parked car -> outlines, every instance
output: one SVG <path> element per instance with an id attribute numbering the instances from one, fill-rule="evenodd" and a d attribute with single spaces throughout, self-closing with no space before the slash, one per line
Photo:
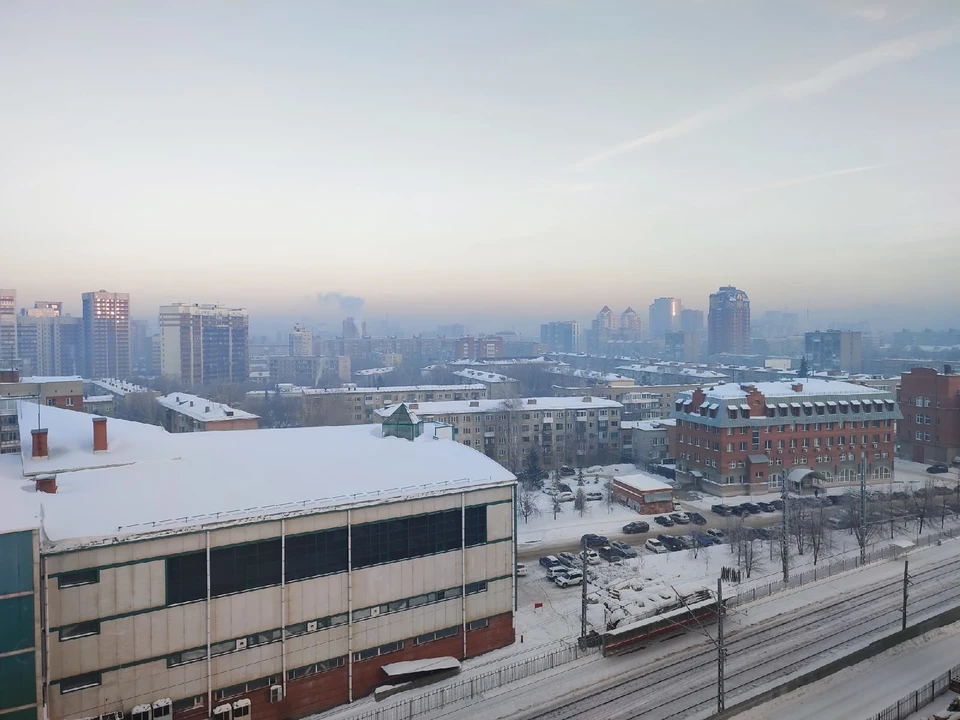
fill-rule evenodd
<path id="1" fill-rule="evenodd" d="M 555 496 L 559 494 L 559 490 L 551 486 L 545 486 L 543 489 L 543 493 L 549 496 Z"/>
<path id="2" fill-rule="evenodd" d="M 566 492 L 573 493 L 571 486 L 565 483 L 561 482 L 556 484 L 557 489 L 561 492 Z"/>
<path id="3" fill-rule="evenodd" d="M 759 514 L 761 511 L 760 507 L 756 504 L 751 502 L 745 502 L 740 504 L 740 507 L 746 510 L 751 514 Z"/>
<path id="4" fill-rule="evenodd" d="M 587 563 L 593 565 L 598 564 L 602 561 L 599 555 L 595 550 L 589 549 L 586 552 Z"/>
<path id="5" fill-rule="evenodd" d="M 741 505 L 735 505 L 731 506 L 728 506 L 731 514 L 738 517 L 742 517 L 750 514 L 748 510 Z"/>
<path id="6" fill-rule="evenodd" d="M 696 525 L 705 525 L 707 522 L 706 518 L 697 512 L 688 512 L 687 515 L 692 523 Z"/>
<path id="7" fill-rule="evenodd" d="M 688 535 L 680 535 L 682 536 L 677 536 L 677 540 L 680 544 L 682 549 L 692 549 L 696 544 L 693 538 Z"/>
<path id="8" fill-rule="evenodd" d="M 760 540 L 765 541 L 770 540 L 772 536 L 769 530 L 765 528 L 748 528 L 747 535 L 748 540 Z"/>
<path id="9" fill-rule="evenodd" d="M 698 531 L 693 531 L 689 534 L 691 538 L 702 547 L 709 547 L 717 543 L 712 536 L 706 533 Z"/>
<path id="10" fill-rule="evenodd" d="M 629 534 L 644 533 L 649 532 L 650 527 L 648 523 L 643 521 L 634 521 L 622 527 L 623 533 Z"/>
<path id="11" fill-rule="evenodd" d="M 565 465 L 560 468 L 559 472 L 561 476 L 572 476 L 576 474 L 575 470 Z"/>
<path id="12" fill-rule="evenodd" d="M 554 580 L 558 577 L 566 573 L 575 571 L 575 569 L 562 565 L 557 565 L 547 569 L 546 576 L 549 579 Z"/>
<path id="13" fill-rule="evenodd" d="M 926 468 L 926 473 L 936 474 L 940 474 L 949 472 L 949 467 L 945 464 L 941 463 L 936 463 Z"/>
<path id="14" fill-rule="evenodd" d="M 714 513 L 725 517 L 731 515 L 731 508 L 728 506 L 720 504 L 715 504 L 711 506 L 711 511 Z"/>
<path id="15" fill-rule="evenodd" d="M 555 566 L 561 565 L 561 564 L 557 557 L 552 555 L 539 558 L 539 564 L 544 567 L 548 569 Z"/>
<path id="16" fill-rule="evenodd" d="M 776 510 L 775 506 L 771 503 L 765 502 L 758 502 L 756 503 L 762 512 L 775 512 Z"/>
<path id="17" fill-rule="evenodd" d="M 656 554 L 662 554 L 668 552 L 667 548 L 658 539 L 650 538 L 645 542 L 644 546 L 647 550 Z"/>
<path id="18" fill-rule="evenodd" d="M 603 499 L 602 493 L 594 491 L 595 492 L 587 492 L 585 495 L 587 501 L 599 501 Z"/>
<path id="19" fill-rule="evenodd" d="M 630 545 L 622 541 L 617 541 L 615 540 L 610 542 L 610 546 L 618 551 L 626 558 L 634 558 L 638 556 L 637 551 Z"/>
<path id="20" fill-rule="evenodd" d="M 585 472 L 592 475 L 601 473 L 603 470 L 602 466 L 596 465 L 586 468 Z"/>
<path id="21" fill-rule="evenodd" d="M 581 562 L 579 557 L 569 552 L 560 552 L 556 556 L 560 563 L 568 568 L 578 568 Z"/>
<path id="22" fill-rule="evenodd" d="M 656 516 L 654 519 L 655 522 L 660 525 L 666 527 L 672 527 L 675 523 L 670 517 L 666 516 Z"/>
<path id="23" fill-rule="evenodd" d="M 558 496 L 558 500 L 561 502 L 573 502 L 575 499 L 575 495 L 571 492 L 561 492 Z"/>
<path id="24" fill-rule="evenodd" d="M 581 543 L 586 545 L 586 547 L 591 548 L 602 546 L 608 544 L 608 540 L 605 536 L 601 536 L 590 533 L 582 536 Z"/>
<path id="25" fill-rule="evenodd" d="M 617 562 L 621 560 L 623 556 L 620 550 L 610 545 L 604 545 L 598 549 L 598 553 L 601 558 L 610 562 Z"/>
<path id="26" fill-rule="evenodd" d="M 528 573 L 526 565 L 517 562 L 516 567 L 516 576 L 526 576 Z"/>
<path id="27" fill-rule="evenodd" d="M 783 510 L 784 504 L 782 500 L 776 499 L 769 502 L 776 510 L 781 511 Z"/>
<path id="28" fill-rule="evenodd" d="M 564 588 L 568 587 L 571 585 L 578 585 L 582 583 L 583 576 L 580 570 L 572 570 L 568 572 L 557 576 L 554 581 L 557 586 Z"/>
<path id="29" fill-rule="evenodd" d="M 683 546 L 674 535 L 660 534 L 657 539 L 671 552 L 682 550 Z"/>
<path id="30" fill-rule="evenodd" d="M 675 523 L 683 525 L 691 523 L 690 522 L 689 516 L 684 512 L 675 512 L 670 514 L 670 517 Z"/>
<path id="31" fill-rule="evenodd" d="M 709 529 L 705 532 L 712 537 L 717 544 L 722 543 L 726 541 L 726 534 L 722 530 L 716 529 Z"/>
<path id="32" fill-rule="evenodd" d="M 822 499 L 830 503 L 831 506 L 836 505 L 840 503 L 840 497 L 842 496 L 836 495 L 825 495 Z"/>

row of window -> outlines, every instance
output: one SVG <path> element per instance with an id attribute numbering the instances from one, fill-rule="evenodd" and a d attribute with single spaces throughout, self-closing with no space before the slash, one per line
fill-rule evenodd
<path id="1" fill-rule="evenodd" d="M 485 543 L 487 538 L 487 509 L 485 505 L 467 507 L 464 514 L 456 509 L 353 526 L 352 549 L 353 569 L 440 553 Z M 279 584 L 283 567 L 283 549 L 279 537 L 268 540 L 210 550 L 210 595 L 214 597 Z M 286 582 L 346 571 L 348 563 L 348 530 L 343 527 L 285 538 Z M 206 553 L 201 551 L 168 558 L 166 562 L 166 588 L 168 605 L 199 600 L 206 597 Z"/>
<path id="2" fill-rule="evenodd" d="M 773 432 L 783 433 L 804 432 L 839 429 L 852 429 L 874 427 L 892 427 L 893 423 L 892 419 L 878 420 L 850 421 L 784 424 L 772 424 L 760 426 L 739 426 L 739 435 L 757 434 L 762 426 L 764 433 L 769 434 Z M 701 431 L 707 434 L 720 434 L 720 427 L 677 419 L 677 427 Z M 728 426 L 725 430 L 725 434 L 729 436 L 734 435 L 737 428 Z"/>
<path id="3" fill-rule="evenodd" d="M 353 610 L 353 622 L 390 613 L 403 611 L 424 605 L 431 604 L 461 597 L 465 589 L 467 595 L 487 591 L 487 580 L 474 583 L 470 583 L 463 587 L 458 587 L 426 593 L 411 597 L 397 600 L 370 607 Z"/>

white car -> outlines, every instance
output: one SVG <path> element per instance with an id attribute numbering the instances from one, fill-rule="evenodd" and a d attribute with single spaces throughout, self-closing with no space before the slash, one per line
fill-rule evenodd
<path id="1" fill-rule="evenodd" d="M 549 486 L 543 487 L 543 493 L 549 496 L 555 496 L 559 494 L 559 492 L 556 488 Z"/>
<path id="2" fill-rule="evenodd" d="M 654 538 L 649 538 L 645 543 L 644 547 L 649 551 L 658 554 L 666 553 L 667 551 L 666 547 L 658 540 Z"/>
<path id="3" fill-rule="evenodd" d="M 583 578 L 582 573 L 578 570 L 570 570 L 570 571 L 555 578 L 554 582 L 555 582 L 557 586 L 564 588 L 573 585 L 578 585 L 582 583 Z"/>
<path id="4" fill-rule="evenodd" d="M 516 576 L 526 576 L 528 573 L 526 565 L 517 562 L 516 567 Z"/>
<path id="5" fill-rule="evenodd" d="M 598 474 L 603 472 L 602 466 L 592 466 L 588 468 L 584 471 L 588 474 Z"/>
<path id="6" fill-rule="evenodd" d="M 573 502 L 575 499 L 575 495 L 571 492 L 561 492 L 558 497 L 560 502 Z"/>
<path id="7" fill-rule="evenodd" d="M 589 549 L 586 552 L 587 563 L 592 565 L 601 564 L 601 559 L 598 553 L 595 550 Z"/>
<path id="8" fill-rule="evenodd" d="M 679 511 L 675 511 L 677 512 L 671 513 L 671 517 L 676 520 L 679 520 L 680 524 L 685 524 L 690 522 L 689 516 L 685 512 Z"/>

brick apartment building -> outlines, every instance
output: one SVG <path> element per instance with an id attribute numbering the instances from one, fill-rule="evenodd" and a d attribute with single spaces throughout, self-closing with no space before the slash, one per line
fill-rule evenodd
<path id="1" fill-rule="evenodd" d="M 18 422 L 18 401 L 25 399 L 42 405 L 80 411 L 84 410 L 83 381 L 79 376 L 53 377 L 20 377 L 19 372 L 15 370 L 0 370 L 0 454 L 11 454 L 21 452 L 21 438 Z"/>
<path id="2" fill-rule="evenodd" d="M 715 495 L 761 494 L 780 491 L 785 477 L 793 470 L 804 468 L 819 472 L 821 487 L 835 487 L 859 483 L 859 461 L 867 459 L 868 482 L 888 482 L 892 480 L 895 424 L 902 417 L 892 393 L 851 383 L 805 378 L 796 381 L 721 385 L 678 394 L 673 413 L 678 425 L 670 431 L 669 445 L 677 459 L 677 478 Z"/>
<path id="3" fill-rule="evenodd" d="M 898 436 L 901 456 L 912 461 L 928 463 L 935 462 L 953 463 L 960 455 L 960 374 L 953 373 L 953 367 L 946 365 L 943 372 L 930 368 L 916 368 L 901 375 L 900 404 L 904 419 L 899 423 Z"/>

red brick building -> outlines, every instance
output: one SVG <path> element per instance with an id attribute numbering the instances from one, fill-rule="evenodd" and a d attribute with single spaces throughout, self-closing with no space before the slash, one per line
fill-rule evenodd
<path id="1" fill-rule="evenodd" d="M 947 365 L 942 373 L 930 368 L 916 368 L 901 375 L 900 404 L 903 418 L 899 425 L 898 436 L 901 456 L 909 460 L 926 463 L 939 462 L 951 463 L 960 456 L 960 374 L 954 373 L 952 367 Z"/>
<path id="2" fill-rule="evenodd" d="M 670 446 L 677 458 L 677 479 L 714 495 L 735 495 L 780 492 L 784 479 L 792 470 L 804 468 L 817 471 L 824 477 L 823 487 L 858 484 L 860 459 L 867 460 L 868 482 L 890 482 L 893 470 L 895 422 L 902 417 L 891 392 L 845 382 L 803 378 L 793 382 L 766 382 L 751 384 L 726 384 L 678 393 L 673 413 L 678 425 L 670 430 Z"/>

